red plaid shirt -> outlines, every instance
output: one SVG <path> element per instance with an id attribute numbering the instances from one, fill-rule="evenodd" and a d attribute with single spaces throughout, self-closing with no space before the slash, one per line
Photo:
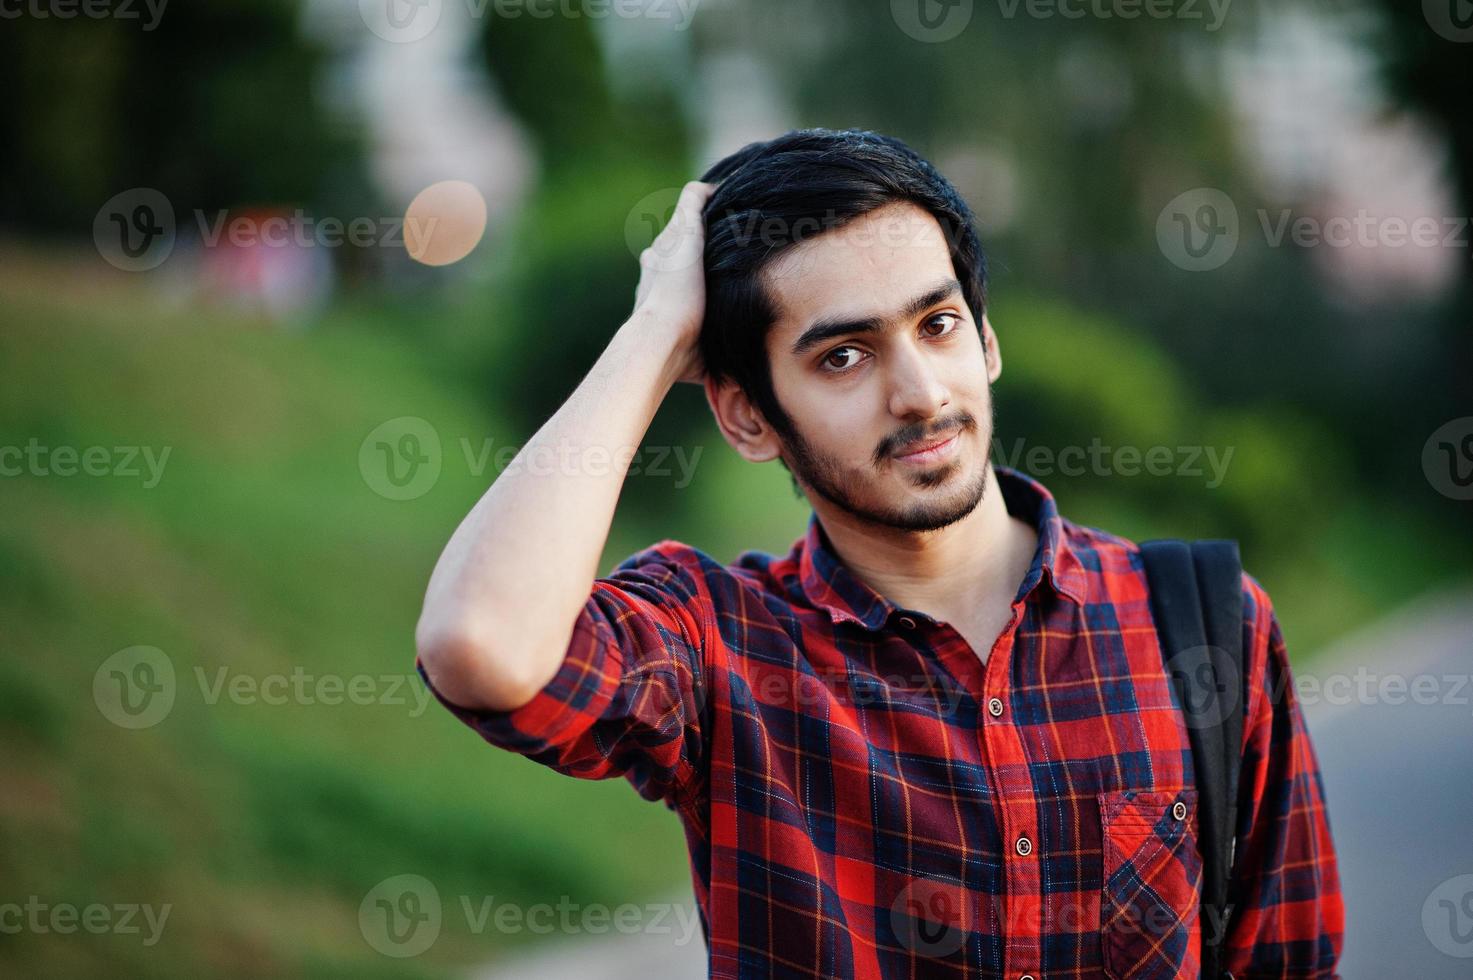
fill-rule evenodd
<path id="1" fill-rule="evenodd" d="M 712 977 L 1195 977 L 1199 974 L 1201 870 L 1188 734 L 1162 662 L 1137 546 L 1127 540 L 1062 519 L 1048 490 L 1023 474 L 998 466 L 997 474 L 1009 512 L 1037 526 L 1039 546 L 1013 603 L 1013 616 L 984 663 L 954 628 L 920 611 L 899 607 L 854 577 L 835 556 L 815 515 L 786 556 L 746 551 L 728 566 L 676 540 L 660 541 L 597 581 L 577 622 L 561 671 L 527 704 L 509 713 L 448 708 L 490 742 L 580 779 L 625 776 L 645 798 L 664 801 L 683 819 Z M 1293 691 L 1283 640 L 1267 594 L 1245 573 L 1243 626 L 1247 689 L 1238 850 L 1225 965 L 1236 977 L 1335 977 L 1344 916 L 1321 776 Z"/>

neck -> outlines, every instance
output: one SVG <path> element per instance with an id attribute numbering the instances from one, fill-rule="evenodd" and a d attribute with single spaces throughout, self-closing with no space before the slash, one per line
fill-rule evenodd
<path id="1" fill-rule="evenodd" d="M 977 507 L 963 519 L 935 531 L 913 532 L 873 526 L 820 501 L 816 512 L 837 556 L 856 577 L 896 604 L 948 621 L 966 616 L 978 608 L 1011 603 L 1035 553 L 1038 533 L 1031 525 L 1008 514 L 993 468 L 988 466 L 986 491 Z"/>

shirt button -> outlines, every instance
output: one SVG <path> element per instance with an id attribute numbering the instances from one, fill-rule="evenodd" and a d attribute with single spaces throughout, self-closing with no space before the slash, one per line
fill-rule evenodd
<path id="1" fill-rule="evenodd" d="M 1016 851 L 1021 856 L 1027 856 L 1032 852 L 1033 846 L 1029 838 L 1025 836 L 1020 836 L 1016 843 Z"/>
<path id="2" fill-rule="evenodd" d="M 910 630 L 916 628 L 916 621 L 912 618 L 908 616 L 901 616 L 898 621 L 898 623 L 903 629 Z"/>
<path id="3" fill-rule="evenodd" d="M 994 717 L 999 717 L 1003 714 L 1004 708 L 1003 702 L 998 698 L 994 697 L 989 700 L 987 708 L 990 714 Z"/>
<path id="4" fill-rule="evenodd" d="M 1187 812 L 1187 808 L 1184 802 L 1177 800 L 1172 809 L 1172 813 L 1174 818 L 1179 821 L 1185 819 Z"/>
<path id="5" fill-rule="evenodd" d="M 1019 980 L 1036 980 L 1033 976 L 1029 974 L 1025 974 L 1020 977 Z"/>

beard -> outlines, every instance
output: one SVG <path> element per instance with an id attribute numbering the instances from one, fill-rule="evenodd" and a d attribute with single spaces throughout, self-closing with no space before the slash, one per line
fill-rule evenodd
<path id="1" fill-rule="evenodd" d="M 962 455 L 913 473 L 902 473 L 902 478 L 918 489 L 931 492 L 926 499 L 897 507 L 862 500 L 855 492 L 877 483 L 878 471 L 887 464 L 900 467 L 892 458 L 895 448 L 940 432 L 906 429 L 882 442 L 873 455 L 870 466 L 861 470 L 844 464 L 836 457 L 819 451 L 790 423 L 780 435 L 785 450 L 783 456 L 795 481 L 859 521 L 886 528 L 911 532 L 939 530 L 968 516 L 984 498 L 987 481 L 986 463 L 971 481 L 948 491 L 936 489 L 955 479 L 968 461 Z M 940 431 L 954 430 L 959 437 L 977 428 L 976 418 L 964 411 L 952 416 Z M 989 398 L 989 422 L 985 442 L 989 442 L 994 412 Z"/>

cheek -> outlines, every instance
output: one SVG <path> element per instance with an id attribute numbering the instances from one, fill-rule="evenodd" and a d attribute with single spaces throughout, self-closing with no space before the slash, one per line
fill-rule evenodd
<path id="1" fill-rule="evenodd" d="M 796 426 L 814 452 L 841 466 L 852 467 L 867 465 L 872 456 L 874 447 L 885 434 L 868 422 L 870 413 L 863 405 L 865 395 L 856 388 L 843 392 L 827 393 L 810 389 L 794 400 L 783 399 L 784 406 L 788 407 Z"/>

